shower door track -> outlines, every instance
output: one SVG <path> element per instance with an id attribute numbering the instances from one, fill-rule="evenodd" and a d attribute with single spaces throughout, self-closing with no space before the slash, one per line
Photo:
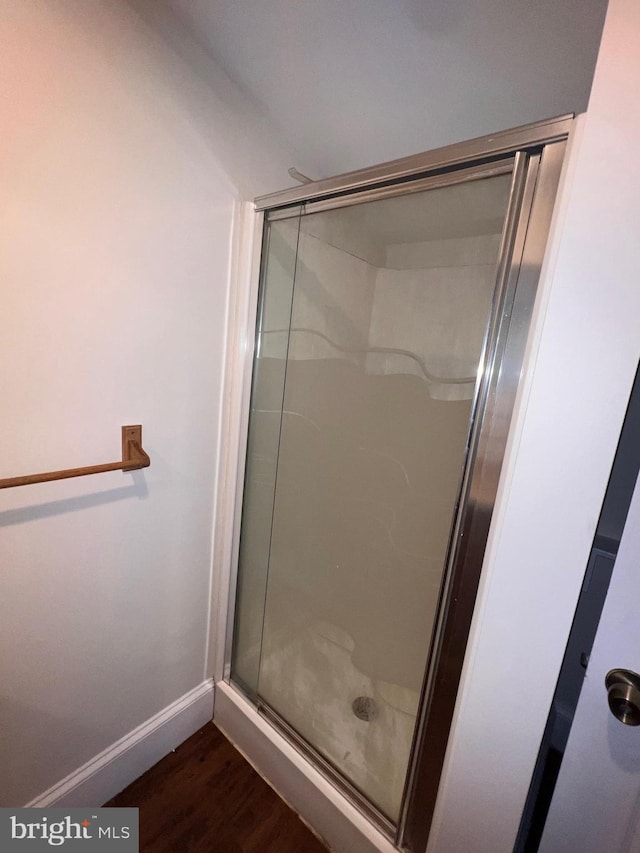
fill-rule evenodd
<path id="1" fill-rule="evenodd" d="M 501 248 L 494 302 L 472 410 L 472 425 L 434 633 L 424 679 L 399 823 L 395 826 L 259 697 L 247 696 L 261 716 L 273 726 L 399 848 L 422 852 L 426 848 L 450 731 L 490 525 L 549 227 L 572 116 L 565 116 L 319 182 L 256 199 L 256 209 L 275 219 L 411 191 L 416 184 L 442 186 L 483 175 L 514 171 Z M 249 393 L 246 368 L 242 394 L 241 435 L 237 474 L 229 596 L 223 678 L 229 684 L 239 542 L 239 518 L 243 489 L 246 439 L 249 415 Z M 249 344 L 245 356 L 249 365 L 254 355 Z"/>

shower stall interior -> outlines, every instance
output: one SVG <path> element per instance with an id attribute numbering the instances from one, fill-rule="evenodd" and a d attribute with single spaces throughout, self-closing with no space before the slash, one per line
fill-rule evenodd
<path id="1" fill-rule="evenodd" d="M 424 850 L 441 771 L 538 278 L 570 120 L 564 117 L 258 199 L 264 218 L 257 318 L 237 540 L 227 677 L 233 686 L 399 847 Z"/>

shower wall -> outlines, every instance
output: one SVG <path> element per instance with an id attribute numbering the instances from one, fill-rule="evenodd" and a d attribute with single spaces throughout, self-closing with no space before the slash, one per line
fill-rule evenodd
<path id="1" fill-rule="evenodd" d="M 384 267 L 378 270 L 369 333 L 370 348 L 404 348 L 414 355 L 416 360 L 403 356 L 371 352 L 369 359 L 374 372 L 391 373 L 411 373 L 424 380 L 433 377 L 428 386 L 429 396 L 439 399 L 470 399 L 473 393 L 484 326 L 477 318 L 485 315 L 495 282 L 495 264 L 500 242 L 500 234 L 493 234 L 415 243 L 392 244 L 387 249 Z"/>
<path id="2" fill-rule="evenodd" d="M 332 229 L 320 215 L 291 220 L 272 223 L 266 289 L 252 403 L 252 429 L 247 465 L 243 522 L 235 673 L 392 819 L 398 814 L 467 439 L 476 370 L 493 291 L 499 234 L 389 245 Z M 365 721 L 354 716 L 351 703 L 361 695 L 375 699 L 373 718 Z"/>

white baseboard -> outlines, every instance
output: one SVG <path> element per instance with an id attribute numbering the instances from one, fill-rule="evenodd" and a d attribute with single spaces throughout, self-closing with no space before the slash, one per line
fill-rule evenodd
<path id="1" fill-rule="evenodd" d="M 100 806 L 121 791 L 172 750 L 213 718 L 214 681 L 210 679 L 203 682 L 129 733 L 27 804 L 26 807 L 47 807 L 51 806 L 70 807 Z"/>
<path id="2" fill-rule="evenodd" d="M 344 797 L 232 687 L 221 680 L 216 685 L 214 722 L 274 789 L 326 843 L 330 850 L 353 853 L 398 853 L 397 848 Z"/>

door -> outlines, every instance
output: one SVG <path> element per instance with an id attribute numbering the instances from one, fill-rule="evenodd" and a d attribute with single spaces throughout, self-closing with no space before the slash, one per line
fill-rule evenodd
<path id="1" fill-rule="evenodd" d="M 623 668 L 637 673 L 640 669 L 640 480 L 636 485 L 589 664 L 540 846 L 541 853 L 565 853 L 570 850 L 585 853 L 629 853 L 640 850 L 640 726 L 621 723 L 609 708 L 605 679 L 611 671 Z M 615 698 L 616 685 L 612 685 L 613 699 L 619 712 L 632 716 L 636 698 L 631 690 L 627 697 Z"/>
<path id="2" fill-rule="evenodd" d="M 398 821 L 426 665 L 462 490 L 491 333 L 500 306 L 505 228 L 510 201 L 522 173 L 511 158 L 439 185 L 350 205 L 317 209 L 310 205 L 267 219 L 257 354 L 254 375 L 240 552 L 240 595 L 232 675 L 255 695 L 261 709 L 296 733 L 392 823 Z"/>
<path id="3" fill-rule="evenodd" d="M 362 182 L 331 180 L 303 190 L 308 197 L 285 191 L 266 203 L 251 393 L 247 397 L 247 449 L 237 531 L 233 643 L 228 645 L 228 682 L 338 790 L 400 846 L 418 850 L 425 847 L 446 747 L 547 233 L 570 122 L 562 118 L 542 133 L 537 127 L 490 138 L 491 158 L 478 142 L 450 153 L 445 170 L 421 154 L 399 172 L 397 163 L 364 172 Z"/>

